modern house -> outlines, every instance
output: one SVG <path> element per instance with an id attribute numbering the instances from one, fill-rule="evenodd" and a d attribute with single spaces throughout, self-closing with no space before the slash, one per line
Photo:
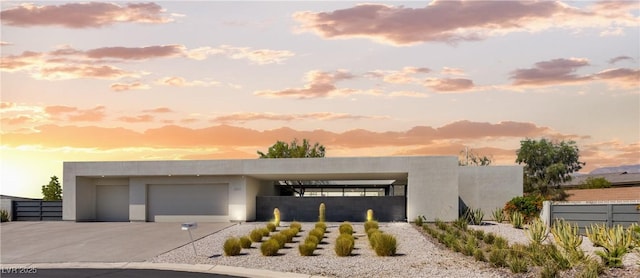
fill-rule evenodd
<path id="1" fill-rule="evenodd" d="M 319 203 L 326 203 L 327 221 L 363 221 L 367 209 L 373 209 L 379 221 L 406 221 L 422 215 L 428 220 L 456 220 L 461 206 L 480 208 L 487 214 L 515 196 L 522 195 L 522 166 L 491 166 L 459 167 L 455 156 L 410 156 L 406 157 L 357 157 L 274 159 L 203 160 L 94 162 L 64 162 L 63 220 L 76 221 L 200 221 L 205 222 L 228 221 L 264 221 L 271 217 L 274 208 L 279 208 L 283 220 L 317 221 Z"/>

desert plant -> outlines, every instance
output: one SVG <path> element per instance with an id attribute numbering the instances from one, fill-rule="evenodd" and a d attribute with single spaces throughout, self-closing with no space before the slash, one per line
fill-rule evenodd
<path id="1" fill-rule="evenodd" d="M 280 226 L 280 212 L 278 208 L 274 208 L 273 215 L 274 213 L 274 218 L 273 223 L 276 227 Z"/>
<path id="2" fill-rule="evenodd" d="M 609 267 L 622 267 L 623 263 L 621 258 L 633 249 L 632 228 L 624 229 L 621 225 L 617 225 L 612 228 L 605 228 L 603 234 L 597 239 L 589 239 L 598 241 L 598 245 L 602 247 L 605 250 L 596 250 L 594 253 L 600 257 L 605 265 Z"/>
<path id="3" fill-rule="evenodd" d="M 367 222 L 375 220 L 374 219 L 374 213 L 372 209 L 368 209 L 367 212 L 366 216 L 366 220 Z"/>
<path id="4" fill-rule="evenodd" d="M 294 221 L 289 225 L 290 228 L 297 229 L 299 233 L 301 230 L 302 232 L 302 226 L 300 222 Z"/>
<path id="5" fill-rule="evenodd" d="M 584 252 L 580 249 L 580 245 L 582 242 L 582 238 L 579 233 L 579 230 L 577 226 L 573 226 L 568 222 L 561 219 L 557 219 L 552 226 L 551 231 L 554 237 L 556 244 L 561 248 L 566 259 L 573 265 L 579 261 L 584 257 Z"/>
<path id="6" fill-rule="evenodd" d="M 486 261 L 486 257 L 484 256 L 484 252 L 480 249 L 476 249 L 473 254 L 475 260 L 478 261 L 484 262 Z"/>
<path id="7" fill-rule="evenodd" d="M 447 247 L 452 250 L 456 252 L 459 252 L 461 249 L 460 242 L 456 236 L 452 234 L 448 233 L 445 233 L 443 240 L 443 242 L 445 245 Z"/>
<path id="8" fill-rule="evenodd" d="M 528 195 L 526 196 L 521 196 L 515 197 L 506 203 L 504 207 L 504 211 L 509 215 L 516 211 L 520 212 L 523 216 L 526 222 L 533 218 L 538 216 L 540 213 L 544 199 L 544 197 L 540 195 Z"/>
<path id="9" fill-rule="evenodd" d="M 512 273 L 523 273 L 528 271 L 528 267 L 527 262 L 525 259 L 519 256 L 515 255 L 509 255 L 507 259 L 507 264 Z"/>
<path id="10" fill-rule="evenodd" d="M 436 227 L 437 227 L 441 230 L 446 231 L 447 229 L 447 224 L 441 220 L 437 218 L 436 217 L 435 222 Z"/>
<path id="11" fill-rule="evenodd" d="M 527 232 L 527 235 L 532 242 L 536 244 L 541 244 L 548 236 L 548 232 L 549 234 L 548 228 L 544 222 L 539 218 L 535 218 L 529 225 Z"/>
<path id="12" fill-rule="evenodd" d="M 381 233 L 380 235 L 375 237 L 375 242 L 376 240 L 374 251 L 375 249 L 375 253 L 379 256 L 392 256 L 396 254 L 397 244 L 396 238 L 392 235 L 388 234 L 383 234 Z"/>
<path id="13" fill-rule="evenodd" d="M 510 214 L 510 220 L 513 227 L 517 229 L 522 229 L 524 221 L 524 217 L 523 216 L 520 212 L 516 211 L 515 211 Z"/>
<path id="14" fill-rule="evenodd" d="M 314 236 L 319 239 L 320 243 L 324 237 L 324 231 L 320 228 L 315 228 L 309 232 L 309 236 L 310 235 Z"/>
<path id="15" fill-rule="evenodd" d="M 0 209 L 0 222 L 8 222 L 9 220 L 9 214 L 7 210 L 2 209 L 1 211 Z"/>
<path id="16" fill-rule="evenodd" d="M 270 232 L 265 226 L 264 228 L 260 228 L 259 231 L 261 232 L 263 237 L 269 236 Z"/>
<path id="17" fill-rule="evenodd" d="M 310 243 L 310 242 L 315 244 L 316 245 L 320 243 L 320 239 L 317 239 L 319 238 L 313 235 L 308 235 L 305 239 L 304 243 Z"/>
<path id="18" fill-rule="evenodd" d="M 272 235 L 270 239 L 273 239 L 277 241 L 278 243 L 278 248 L 280 249 L 284 248 L 287 241 L 287 236 L 281 233 L 276 234 Z"/>
<path id="19" fill-rule="evenodd" d="M 419 215 L 414 219 L 414 224 L 421 227 L 423 226 L 425 218 L 423 217 L 425 216 Z"/>
<path id="20" fill-rule="evenodd" d="M 341 234 L 336 240 L 335 249 L 336 255 L 343 257 L 344 256 L 350 256 L 353 250 L 354 246 L 354 241 L 353 236 L 352 236 L 348 234 Z"/>
<path id="21" fill-rule="evenodd" d="M 235 237 L 230 237 L 224 242 L 223 247 L 224 254 L 227 256 L 235 256 L 240 254 L 242 247 L 239 239 Z"/>
<path id="22" fill-rule="evenodd" d="M 315 224 L 315 228 L 320 228 L 324 234 L 325 231 L 326 232 L 327 227 L 326 223 L 322 222 L 319 222 Z"/>
<path id="23" fill-rule="evenodd" d="M 483 239 L 486 244 L 493 244 L 495 240 L 495 234 L 491 232 L 487 233 L 484 237 L 484 239 Z"/>
<path id="24" fill-rule="evenodd" d="M 602 264 L 596 260 L 592 258 L 587 258 L 584 262 L 581 267 L 581 269 L 577 276 L 579 278 L 597 278 L 604 272 L 604 268 Z"/>
<path id="25" fill-rule="evenodd" d="M 275 256 L 280 248 L 280 244 L 277 240 L 272 238 L 267 240 L 261 244 L 260 248 L 261 252 L 264 256 Z"/>
<path id="26" fill-rule="evenodd" d="M 466 231 L 468 226 L 467 218 L 461 217 L 459 218 L 453 222 L 453 225 L 461 230 Z"/>
<path id="27" fill-rule="evenodd" d="M 469 224 L 474 225 L 481 225 L 484 217 L 484 211 L 483 213 L 481 209 L 471 209 L 467 208 L 464 215 Z"/>
<path id="28" fill-rule="evenodd" d="M 250 232 L 249 237 L 253 242 L 261 242 L 262 240 L 263 234 L 261 230 L 259 229 L 255 229 Z"/>
<path id="29" fill-rule="evenodd" d="M 500 223 L 504 222 L 505 218 L 504 208 L 497 208 L 496 209 L 492 211 L 493 220 L 499 223 Z"/>
<path id="30" fill-rule="evenodd" d="M 541 278 L 556 278 L 559 270 L 554 264 L 545 264 L 542 268 L 540 275 Z"/>
<path id="31" fill-rule="evenodd" d="M 482 230 L 475 230 L 474 232 L 474 236 L 479 240 L 483 240 L 484 238 L 484 231 Z"/>
<path id="32" fill-rule="evenodd" d="M 281 234 L 285 236 L 287 244 L 292 242 L 294 237 L 297 235 L 297 230 L 295 229 L 290 229 L 292 228 L 281 231 L 280 234 Z"/>
<path id="33" fill-rule="evenodd" d="M 339 230 L 340 234 L 346 234 L 350 235 L 353 234 L 353 227 L 350 223 L 346 222 L 345 222 L 339 226 Z"/>
<path id="34" fill-rule="evenodd" d="M 492 249 L 490 253 L 489 254 L 489 261 L 493 266 L 498 267 L 506 267 L 507 265 L 507 261 L 508 251 L 504 249 Z"/>
<path id="35" fill-rule="evenodd" d="M 301 256 L 312 256 L 317 246 L 317 245 L 312 242 L 307 242 L 300 244 L 298 249 Z"/>
<path id="36" fill-rule="evenodd" d="M 507 249 L 509 245 L 507 240 L 504 238 L 500 236 L 496 236 L 493 245 L 495 247 L 498 249 Z"/>
<path id="37" fill-rule="evenodd" d="M 326 213 L 325 215 L 326 207 L 324 203 L 321 203 L 319 206 L 319 222 L 325 222 L 326 218 Z"/>
<path id="38" fill-rule="evenodd" d="M 245 249 L 246 249 L 250 248 L 252 244 L 252 240 L 247 236 L 243 236 L 239 238 L 241 247 Z"/>
<path id="39" fill-rule="evenodd" d="M 270 222 L 266 224 L 266 228 L 267 228 L 269 232 L 274 232 L 276 229 L 276 225 L 274 223 Z"/>
<path id="40" fill-rule="evenodd" d="M 382 232 L 377 229 L 372 229 L 371 228 L 370 233 L 368 233 L 368 237 L 370 245 L 374 250 L 375 248 L 375 244 L 378 242 L 376 238 L 382 235 Z"/>
<path id="41" fill-rule="evenodd" d="M 477 249 L 477 245 L 478 245 L 477 241 L 475 237 L 468 237 L 467 241 L 466 242 L 462 248 L 461 253 L 467 256 L 472 256 Z"/>
<path id="42" fill-rule="evenodd" d="M 364 227 L 366 234 L 371 229 L 378 229 L 379 227 L 379 225 L 377 221 L 368 221 L 364 223 Z"/>

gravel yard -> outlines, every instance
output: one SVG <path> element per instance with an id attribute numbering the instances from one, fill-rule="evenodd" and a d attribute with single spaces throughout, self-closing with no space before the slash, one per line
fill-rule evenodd
<path id="1" fill-rule="evenodd" d="M 240 256 L 230 257 L 222 255 L 222 246 L 227 237 L 248 235 L 252 229 L 265 227 L 265 222 L 250 222 L 231 227 L 209 236 L 195 242 L 198 256 L 194 254 L 193 247 L 189 244 L 151 259 L 150 262 L 221 265 L 318 275 L 329 277 L 493 277 L 515 277 L 506 269 L 495 269 L 484 263 L 476 262 L 473 258 L 446 250 L 427 238 L 419 231 L 407 223 L 380 223 L 380 230 L 395 236 L 398 243 L 397 255 L 393 257 L 377 257 L 370 247 L 362 223 L 352 223 L 357 237 L 355 248 L 351 257 L 338 257 L 333 250 L 334 243 L 337 236 L 339 223 L 329 223 L 325 238 L 312 257 L 304 257 L 299 255 L 297 242 L 304 239 L 316 223 L 302 223 L 303 231 L 298 234 L 293 243 L 288 243 L 284 249 L 280 250 L 278 256 L 266 257 L 260 253 L 259 244 L 254 242 L 251 249 L 243 249 Z M 472 229 L 480 229 L 502 235 L 510 241 L 526 243 L 527 239 L 523 230 L 517 230 L 506 224 L 469 226 Z M 626 270 L 617 274 L 630 277 L 637 277 L 640 271 L 635 264 L 636 256 L 627 255 L 625 262 Z M 593 251 L 589 241 L 585 238 L 582 250 Z M 289 224 L 283 222 L 278 230 L 285 229 Z"/>

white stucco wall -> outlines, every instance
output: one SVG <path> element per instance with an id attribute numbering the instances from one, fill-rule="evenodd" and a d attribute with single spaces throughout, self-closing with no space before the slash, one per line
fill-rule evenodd
<path id="1" fill-rule="evenodd" d="M 514 197 L 523 195 L 523 166 L 460 166 L 458 173 L 458 185 L 460 198 L 465 203 L 467 207 L 474 209 L 480 208 L 485 214 L 485 219 L 492 219 L 491 212 L 498 207 L 504 207 L 505 203 Z"/>

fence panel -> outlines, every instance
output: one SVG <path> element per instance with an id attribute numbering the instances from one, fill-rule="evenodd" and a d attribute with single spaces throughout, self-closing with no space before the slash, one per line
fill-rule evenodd
<path id="1" fill-rule="evenodd" d="M 640 212 L 639 207 L 640 201 L 622 203 L 618 202 L 604 203 L 594 203 L 582 202 L 578 203 L 564 202 L 551 202 L 549 206 L 549 217 L 552 222 L 558 219 L 563 219 L 577 225 L 583 233 L 585 227 L 589 227 L 592 224 L 604 224 L 610 227 L 617 225 L 627 227 L 634 223 L 640 223 Z"/>
<path id="2" fill-rule="evenodd" d="M 62 220 L 62 201 L 43 201 L 37 200 L 35 201 L 13 201 L 13 221 L 58 221 Z"/>

